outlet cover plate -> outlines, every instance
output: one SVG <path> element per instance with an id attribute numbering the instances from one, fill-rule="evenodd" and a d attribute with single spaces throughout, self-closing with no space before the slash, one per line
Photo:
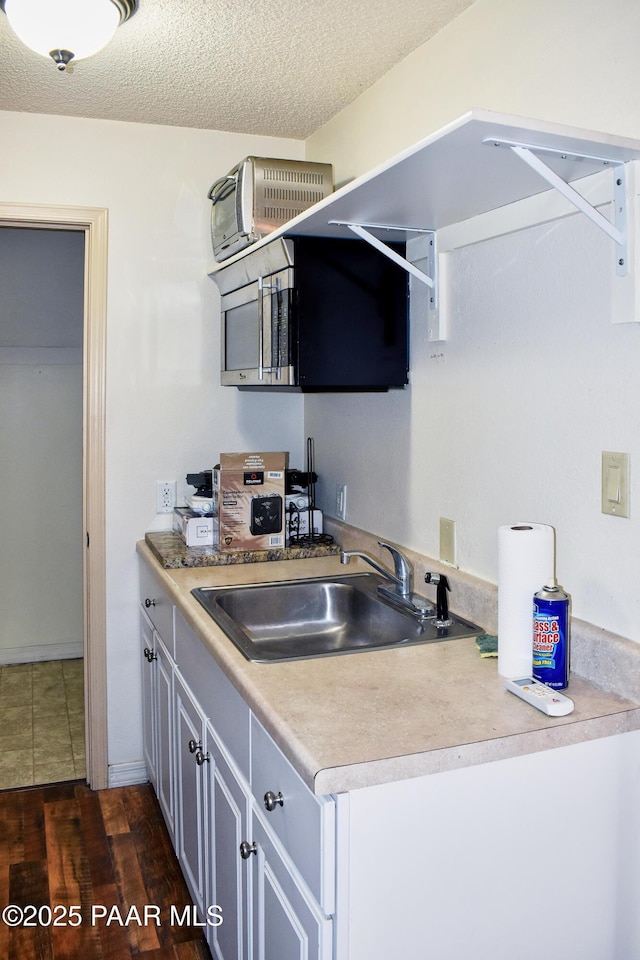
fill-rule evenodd
<path id="1" fill-rule="evenodd" d="M 156 481 L 156 513 L 172 513 L 177 501 L 177 482 L 175 481 Z"/>
<path id="2" fill-rule="evenodd" d="M 440 561 L 446 563 L 456 566 L 456 546 L 455 521 L 441 517 L 440 520 Z"/>

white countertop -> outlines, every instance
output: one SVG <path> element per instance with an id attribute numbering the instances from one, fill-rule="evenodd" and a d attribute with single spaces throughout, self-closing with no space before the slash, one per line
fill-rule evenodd
<path id="1" fill-rule="evenodd" d="M 504 690 L 495 658 L 481 658 L 474 639 L 469 639 L 281 663 L 254 663 L 245 659 L 189 592 L 196 587 L 260 582 L 344 573 L 338 557 L 258 563 L 211 568 L 163 569 L 142 541 L 137 550 L 159 576 L 176 606 L 314 793 L 322 795 L 469 766 L 640 729 L 640 705 L 573 675 L 566 693 L 575 701 L 575 711 L 565 718 L 549 718 Z"/>

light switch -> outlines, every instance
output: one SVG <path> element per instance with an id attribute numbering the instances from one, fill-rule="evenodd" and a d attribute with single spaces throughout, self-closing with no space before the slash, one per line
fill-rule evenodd
<path id="1" fill-rule="evenodd" d="M 620 504 L 620 466 L 608 464 L 606 470 L 607 500 L 611 503 Z"/>
<path id="2" fill-rule="evenodd" d="M 628 453 L 608 452 L 602 452 L 602 512 L 607 514 L 624 517 L 629 517 L 629 457 Z"/>

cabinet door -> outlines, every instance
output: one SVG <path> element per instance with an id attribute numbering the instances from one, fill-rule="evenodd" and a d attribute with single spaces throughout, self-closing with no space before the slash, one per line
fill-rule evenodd
<path id="1" fill-rule="evenodd" d="M 332 920 L 324 916 L 308 892 L 300 876 L 254 811 L 252 822 L 252 838 L 255 845 L 253 884 L 252 898 L 253 908 L 253 960 L 329 960 L 332 956 Z"/>
<path id="2" fill-rule="evenodd" d="M 147 770 L 148 777 L 155 789 L 157 781 L 156 766 L 155 703 L 154 705 L 153 677 L 154 633 L 152 625 L 147 615 L 141 612 L 140 619 L 141 653 L 141 677 L 143 720 L 143 757 Z"/>
<path id="3" fill-rule="evenodd" d="M 207 723 L 207 749 L 211 758 L 209 770 L 209 800 L 207 826 L 209 844 L 208 889 L 208 903 L 220 906 L 224 920 L 220 926 L 207 928 L 209 946 L 216 960 L 244 960 L 248 957 L 249 920 L 248 881 L 250 870 L 240 856 L 240 844 L 247 839 L 250 800 L 247 786 L 224 752 L 211 726 Z"/>
<path id="4" fill-rule="evenodd" d="M 156 657 L 152 665 L 152 672 L 154 688 L 154 710 L 156 734 L 156 793 L 170 833 L 173 839 L 175 831 L 174 775 L 173 701 L 173 664 L 164 646 L 156 633 L 156 642 L 155 647 Z"/>
<path id="5" fill-rule="evenodd" d="M 206 804 L 205 795 L 206 780 L 202 769 L 209 763 L 204 750 L 204 719 L 177 672 L 175 680 L 176 766 L 176 791 L 177 809 L 176 832 L 176 852 L 192 896 L 201 916 L 204 912 L 206 845 L 204 822 Z"/>

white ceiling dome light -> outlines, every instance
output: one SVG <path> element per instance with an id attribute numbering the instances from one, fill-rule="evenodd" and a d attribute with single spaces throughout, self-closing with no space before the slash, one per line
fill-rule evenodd
<path id="1" fill-rule="evenodd" d="M 131 17 L 137 9 L 138 0 L 0 0 L 0 5 L 4 10 L 14 32 L 25 45 L 40 55 L 52 57 L 61 71 L 65 70 L 70 61 L 89 57 L 105 47 L 113 37 L 119 25 Z"/>

